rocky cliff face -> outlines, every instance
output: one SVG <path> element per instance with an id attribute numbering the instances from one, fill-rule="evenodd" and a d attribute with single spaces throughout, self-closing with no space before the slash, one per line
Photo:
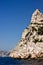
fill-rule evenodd
<path id="1" fill-rule="evenodd" d="M 12 50 L 10 54 L 11 57 L 18 58 L 29 58 L 29 57 L 33 58 L 42 57 L 43 55 L 43 15 L 37 8 L 36 10 L 32 15 L 31 21 L 29 26 L 25 29 L 24 28 L 24 33 L 23 31 L 22 36 L 19 42 L 18 43 L 18 44 L 15 49 Z"/>

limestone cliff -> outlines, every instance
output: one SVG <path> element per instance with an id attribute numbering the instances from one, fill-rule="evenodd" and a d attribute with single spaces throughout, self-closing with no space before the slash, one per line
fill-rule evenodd
<path id="1" fill-rule="evenodd" d="M 43 55 L 43 14 L 39 11 L 41 10 L 36 9 L 36 10 L 32 15 L 31 21 L 29 26 L 25 29 L 24 28 L 24 33 L 23 31 L 22 36 L 19 42 L 18 43 L 18 44 L 15 49 L 14 49 L 10 52 L 10 56 L 16 58 L 29 58 L 29 57 L 33 58 L 42 57 Z"/>

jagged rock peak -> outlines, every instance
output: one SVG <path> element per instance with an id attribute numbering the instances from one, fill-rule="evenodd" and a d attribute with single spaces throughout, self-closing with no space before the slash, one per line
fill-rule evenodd
<path id="1" fill-rule="evenodd" d="M 40 10 L 36 9 L 34 13 L 32 14 L 35 16 L 41 13 Z"/>
<path id="2" fill-rule="evenodd" d="M 43 14 L 39 11 L 41 10 L 36 9 L 34 13 L 32 15 L 31 22 L 38 22 L 36 21 L 40 22 L 38 21 L 43 20 Z"/>

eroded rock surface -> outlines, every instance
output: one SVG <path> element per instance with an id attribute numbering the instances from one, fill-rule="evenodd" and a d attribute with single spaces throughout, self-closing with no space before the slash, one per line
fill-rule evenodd
<path id="1" fill-rule="evenodd" d="M 16 58 L 29 58 L 29 57 L 33 58 L 42 57 L 43 55 L 43 15 L 37 8 L 36 10 L 32 15 L 31 21 L 29 26 L 25 29 L 24 28 L 24 33 L 23 31 L 22 36 L 19 42 L 18 43 L 18 44 L 15 49 L 14 49 L 10 52 L 10 56 Z"/>

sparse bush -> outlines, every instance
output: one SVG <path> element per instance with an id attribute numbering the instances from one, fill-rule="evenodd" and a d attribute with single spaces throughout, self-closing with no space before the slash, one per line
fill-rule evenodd
<path id="1" fill-rule="evenodd" d="M 36 43 L 40 40 L 38 39 L 34 39 L 33 42 Z"/>
<path id="2" fill-rule="evenodd" d="M 43 42 L 42 38 L 39 42 Z"/>
<path id="3" fill-rule="evenodd" d="M 36 31 L 38 30 L 34 27 L 32 27 L 32 31 L 36 30 L 34 31 Z"/>
<path id="4" fill-rule="evenodd" d="M 43 35 L 43 27 L 40 27 L 38 30 L 38 35 Z"/>

